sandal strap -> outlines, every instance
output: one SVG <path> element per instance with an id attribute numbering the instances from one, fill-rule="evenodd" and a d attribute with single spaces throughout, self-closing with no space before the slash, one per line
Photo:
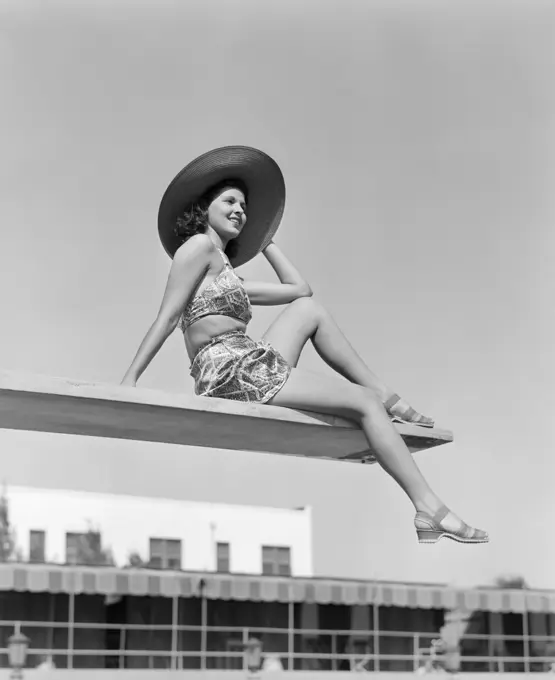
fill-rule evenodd
<path id="1" fill-rule="evenodd" d="M 473 538 L 478 535 L 478 530 L 464 523 L 463 534 L 464 532 L 465 537 L 469 538 Z"/>
<path id="2" fill-rule="evenodd" d="M 472 539 L 479 534 L 478 530 L 472 527 L 465 522 L 461 520 L 461 527 L 458 529 L 452 532 L 461 536 Z M 434 523 L 441 524 L 442 520 L 451 512 L 446 506 L 442 506 L 435 514 L 433 518 Z"/>
<path id="3" fill-rule="evenodd" d="M 433 517 L 433 521 L 439 525 L 442 521 L 449 513 L 450 512 L 447 506 L 443 505 L 434 515 Z"/>
<path id="4" fill-rule="evenodd" d="M 402 416 L 404 420 L 411 422 L 416 422 L 416 421 L 421 419 L 420 414 L 417 413 L 414 408 L 413 408 L 409 406 L 403 413 Z"/>
<path id="5" fill-rule="evenodd" d="M 397 394 L 393 394 L 384 402 L 384 406 L 386 410 L 388 410 L 401 400 L 401 397 Z"/>

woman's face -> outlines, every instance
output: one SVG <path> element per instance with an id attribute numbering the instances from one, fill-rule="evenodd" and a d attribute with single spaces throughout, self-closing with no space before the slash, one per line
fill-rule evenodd
<path id="1" fill-rule="evenodd" d="M 246 203 L 244 194 L 238 189 L 233 188 L 229 188 L 220 193 L 211 203 L 208 208 L 207 217 L 208 223 L 223 239 L 227 241 L 237 237 L 241 232 L 247 220 L 246 213 Z"/>

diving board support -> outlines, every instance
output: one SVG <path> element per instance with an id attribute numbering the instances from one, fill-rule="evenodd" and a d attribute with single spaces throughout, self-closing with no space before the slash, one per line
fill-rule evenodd
<path id="1" fill-rule="evenodd" d="M 364 435 L 356 423 L 339 417 L 261 404 L 252 404 L 142 388 L 96 383 L 39 375 L 0 371 L 0 429 L 22 430 L 195 446 L 223 449 L 260 452 L 338 460 L 346 462 L 375 462 Z M 413 453 L 451 442 L 453 437 L 450 431 L 395 424 L 397 429 Z"/>

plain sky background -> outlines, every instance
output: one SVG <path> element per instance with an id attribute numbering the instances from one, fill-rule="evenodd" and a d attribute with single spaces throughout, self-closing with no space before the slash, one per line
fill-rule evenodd
<path id="1" fill-rule="evenodd" d="M 313 505 L 315 569 L 319 575 L 484 585 L 505 574 L 522 574 L 533 587 L 555 588 L 553 524 L 555 513 L 553 320 L 555 233 L 555 4 L 547 0 L 400 0 L 184 0 L 71 2 L 7 0 L 0 3 L 0 310 L 0 368 L 112 383 L 120 381 L 159 306 L 170 264 L 157 237 L 156 218 L 160 199 L 171 178 L 193 157 L 219 145 L 242 144 L 259 147 L 274 157 L 284 172 L 288 192 L 286 214 L 275 240 L 301 271 L 367 362 L 418 409 L 455 433 L 456 443 L 418 455 L 418 464 L 446 502 L 469 522 L 490 531 L 490 545 L 417 545 L 411 504 L 380 468 L 257 454 L 0 431 L 1 475 L 11 483 L 275 506 Z M 176 331 L 142 378 L 140 385 L 171 391 L 193 391 L 182 337 Z M 241 268 L 241 275 L 272 280 L 274 274 L 262 255 Z M 280 308 L 256 308 L 250 334 L 259 338 Z M 310 346 L 300 366 L 330 372 Z M 158 476 L 142 476 L 140 462 L 150 457 L 160 461 Z M 83 475 L 75 451 L 95 462 L 95 474 Z"/>

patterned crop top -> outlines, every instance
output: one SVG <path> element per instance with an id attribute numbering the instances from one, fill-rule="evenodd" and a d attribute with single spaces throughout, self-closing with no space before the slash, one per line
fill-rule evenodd
<path id="1" fill-rule="evenodd" d="M 178 325 L 184 333 L 192 323 L 203 317 L 210 315 L 222 315 L 237 319 L 248 325 L 252 317 L 252 310 L 250 302 L 239 277 L 235 273 L 225 254 L 218 248 L 224 263 L 224 267 L 214 280 L 192 298 L 185 309 Z"/>

